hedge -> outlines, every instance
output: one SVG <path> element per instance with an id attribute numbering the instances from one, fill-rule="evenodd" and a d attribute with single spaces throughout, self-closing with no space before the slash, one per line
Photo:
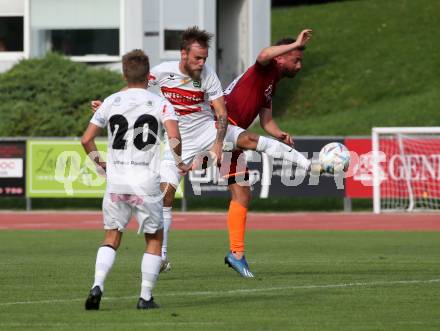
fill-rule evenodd
<path id="1" fill-rule="evenodd" d="M 120 73 L 102 68 L 98 69 L 82 63 L 76 63 L 56 53 L 52 53 L 43 58 L 23 60 L 18 63 L 8 71 L 0 74 L 0 136 L 80 136 L 84 131 L 91 116 L 90 101 L 94 99 L 102 99 L 120 89 L 124 84 Z"/>

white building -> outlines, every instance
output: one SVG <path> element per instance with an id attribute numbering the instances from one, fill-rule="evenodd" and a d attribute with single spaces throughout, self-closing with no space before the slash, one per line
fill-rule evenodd
<path id="1" fill-rule="evenodd" d="M 151 64 L 155 65 L 165 60 L 179 59 L 179 39 L 181 31 L 192 25 L 197 25 L 215 35 L 208 60 L 209 64 L 215 68 L 224 84 L 229 82 L 254 62 L 260 49 L 270 44 L 270 0 L 0 0 L 0 71 L 5 71 L 20 59 L 42 56 L 49 51 L 61 52 L 75 61 L 99 64 L 118 69 L 123 54 L 135 48 L 141 48 L 149 55 Z"/>

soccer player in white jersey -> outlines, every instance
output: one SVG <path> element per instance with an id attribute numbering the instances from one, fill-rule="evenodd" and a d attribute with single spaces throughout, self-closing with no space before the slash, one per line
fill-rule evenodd
<path id="1" fill-rule="evenodd" d="M 86 310 L 98 310 L 104 288 L 104 281 L 114 263 L 117 250 L 120 244 L 123 232 L 134 213 L 139 225 L 139 233 L 144 233 L 146 245 L 141 264 L 142 279 L 140 296 L 137 305 L 137 309 L 149 309 L 158 307 L 153 298 L 152 291 L 158 276 L 161 264 L 161 249 L 163 234 L 162 196 L 160 189 L 160 135 L 163 126 L 166 130 L 174 159 L 173 164 L 184 174 L 190 169 L 182 163 L 180 157 L 181 153 L 180 134 L 174 108 L 167 100 L 146 90 L 146 84 L 149 73 L 149 60 L 142 50 L 135 50 L 123 56 L 123 73 L 127 84 L 127 88 L 106 98 L 94 115 L 82 138 L 82 143 L 86 152 L 97 164 L 101 171 L 105 171 L 107 179 L 107 187 L 103 202 L 103 211 L 105 239 L 97 254 L 94 283 L 85 304 Z M 106 126 L 108 130 L 108 162 L 103 162 L 93 139 L 100 134 Z"/>

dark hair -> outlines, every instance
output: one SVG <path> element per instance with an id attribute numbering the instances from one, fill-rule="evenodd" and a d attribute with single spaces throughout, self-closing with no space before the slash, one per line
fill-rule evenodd
<path id="1" fill-rule="evenodd" d="M 123 67 L 123 73 L 128 83 L 141 83 L 145 82 L 148 78 L 150 66 L 149 68 L 149 59 L 147 55 L 143 51 L 139 49 L 134 50 L 125 54 L 122 59 Z"/>
<path id="2" fill-rule="evenodd" d="M 296 40 L 293 38 L 283 38 L 279 40 L 275 43 L 275 46 L 283 45 L 287 45 L 295 42 Z M 306 49 L 306 48 L 307 47 L 303 46 L 298 49 L 302 51 Z"/>
<path id="3" fill-rule="evenodd" d="M 188 28 L 182 33 L 182 38 L 181 42 L 180 49 L 183 50 L 189 51 L 191 45 L 195 42 L 199 43 L 201 47 L 208 48 L 213 35 L 204 30 L 200 30 L 197 26 L 193 26 Z"/>

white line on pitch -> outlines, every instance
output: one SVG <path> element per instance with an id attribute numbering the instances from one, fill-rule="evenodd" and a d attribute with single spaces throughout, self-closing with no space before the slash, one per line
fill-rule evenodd
<path id="1" fill-rule="evenodd" d="M 109 326 L 113 327 L 116 325 L 119 327 L 123 326 L 127 326 L 127 328 L 130 326 L 184 326 L 206 326 L 223 325 L 228 323 L 226 322 L 183 322 L 185 321 L 177 322 L 154 322 L 150 321 L 146 322 L 119 322 L 99 322 L 99 326 Z M 0 323 L 1 326 L 6 327 L 69 327 L 90 326 L 90 322 L 79 322 L 73 321 L 64 323 L 63 322 L 45 323 L 35 323 L 31 322 L 27 323 L 14 322 L 10 323 Z"/>
<path id="2" fill-rule="evenodd" d="M 170 296 L 217 296 L 232 295 L 240 293 L 248 293 L 248 294 L 265 292 L 304 289 L 317 289 L 336 288 L 359 287 L 384 286 L 389 285 L 402 285 L 419 284 L 436 283 L 440 282 L 440 279 L 431 279 L 429 280 L 412 280 L 390 281 L 362 282 L 335 284 L 313 285 L 301 285 L 295 286 L 275 287 L 263 288 L 241 289 L 221 291 L 204 291 L 184 292 L 164 293 L 160 295 L 161 297 Z M 0 306 L 31 304 L 42 304 L 63 303 L 79 301 L 83 301 L 85 298 L 75 298 L 71 299 L 57 299 L 34 301 L 24 301 L 0 303 Z M 139 298 L 136 296 L 127 296 L 123 297 L 105 297 L 102 299 L 106 301 L 113 300 L 121 300 Z"/>

